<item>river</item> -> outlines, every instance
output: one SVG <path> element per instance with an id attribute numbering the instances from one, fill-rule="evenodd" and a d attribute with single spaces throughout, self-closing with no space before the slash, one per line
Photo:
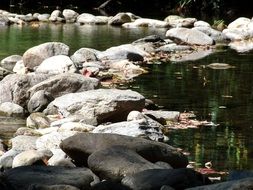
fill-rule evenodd
<path id="1" fill-rule="evenodd" d="M 202 127 L 198 129 L 176 130 L 169 131 L 169 143 L 175 146 L 182 148 L 190 153 L 189 159 L 197 163 L 201 168 L 208 161 L 212 161 L 213 166 L 216 170 L 223 171 L 239 169 L 253 169 L 253 138 L 251 137 L 253 130 L 253 53 L 239 54 L 231 50 L 225 50 L 216 53 L 201 60 L 192 62 L 174 63 L 164 63 L 156 65 L 148 65 L 149 73 L 136 78 L 128 87 L 138 91 L 146 97 L 151 99 L 157 104 L 167 110 L 188 111 L 192 111 L 196 114 L 198 119 L 211 121 L 219 125 L 215 127 Z M 124 29 L 119 27 L 103 26 L 93 26 L 85 25 L 81 26 L 73 24 L 40 24 L 35 27 L 21 26 L 0 27 L 0 60 L 7 56 L 14 54 L 18 54 L 22 55 L 28 48 L 49 41 L 60 41 L 70 46 L 72 53 L 82 47 L 94 48 L 100 50 L 104 50 L 109 47 L 131 42 L 142 37 L 153 34 L 164 36 L 166 29 L 149 29 L 145 28 L 137 29 Z M 235 67 L 227 70 L 214 70 L 205 66 L 213 62 L 227 63 Z M 9 122 L 5 119 L 0 119 L 0 125 L 8 125 L 13 128 L 13 121 Z M 0 133 L 0 137 L 5 135 Z"/>

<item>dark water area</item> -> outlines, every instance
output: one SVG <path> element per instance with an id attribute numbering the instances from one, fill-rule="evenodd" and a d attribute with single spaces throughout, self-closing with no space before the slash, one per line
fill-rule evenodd
<path id="1" fill-rule="evenodd" d="M 253 53 L 239 54 L 231 50 L 227 50 L 218 52 L 201 60 L 192 62 L 174 63 L 169 62 L 157 65 L 146 65 L 150 72 L 135 79 L 128 87 L 139 92 L 167 110 L 186 111 L 192 111 L 196 114 L 198 119 L 211 121 L 220 125 L 215 127 L 203 127 L 198 129 L 176 130 L 169 131 L 169 144 L 182 148 L 190 153 L 189 159 L 196 162 L 201 168 L 208 161 L 212 161 L 214 169 L 224 171 L 238 169 L 253 169 L 253 127 Z M 41 24 L 35 28 L 27 26 L 19 27 L 20 26 L 0 27 L 0 60 L 7 56 L 14 54 L 18 54 L 22 55 L 28 48 L 49 41 L 59 41 L 65 43 L 71 47 L 71 53 L 83 47 L 88 47 L 103 50 L 110 47 L 131 42 L 142 37 L 153 34 L 164 36 L 166 30 L 162 29 L 149 29 L 145 28 L 135 29 L 124 29 L 119 27 L 103 26 L 80 26 L 73 24 Z M 227 63 L 235 67 L 227 70 L 214 70 L 207 67 L 208 64 L 217 62 L 222 63 Z M 0 128 L 7 123 L 0 117 Z M 5 132 L 0 132 L 0 138 L 3 138 Z M 9 123 L 9 126 L 16 127 L 15 123 Z"/>

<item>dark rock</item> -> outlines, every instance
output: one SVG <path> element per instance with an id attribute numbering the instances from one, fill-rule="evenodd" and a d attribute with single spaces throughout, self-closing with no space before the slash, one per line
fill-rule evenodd
<path id="1" fill-rule="evenodd" d="M 80 190 L 79 188 L 69 185 L 43 185 L 33 184 L 29 186 L 28 190 Z"/>
<path id="2" fill-rule="evenodd" d="M 33 184 L 49 186 L 52 185 L 70 185 L 82 189 L 89 189 L 92 184 L 100 181 L 89 169 L 85 168 L 72 168 L 62 167 L 40 166 L 23 166 L 19 167 L 7 171 L 3 175 L 4 180 L 8 183 L 8 189 L 15 190 L 28 190 Z"/>
<path id="3" fill-rule="evenodd" d="M 149 35 L 151 36 L 147 36 L 143 38 L 137 40 L 133 42 L 133 44 L 142 43 L 148 43 L 149 42 L 153 43 L 160 42 L 158 43 L 165 42 L 164 39 L 163 40 L 160 36 L 156 35 Z"/>
<path id="4" fill-rule="evenodd" d="M 108 148 L 115 145 L 125 146 L 125 147 L 135 151 L 141 156 L 147 160 L 151 162 L 163 161 L 169 163 L 173 168 L 186 167 L 188 163 L 187 158 L 177 149 L 173 147 L 166 144 L 145 139 L 113 134 L 101 134 L 97 133 L 97 134 L 80 133 L 80 134 L 75 135 L 64 140 L 62 142 L 60 145 L 61 149 L 74 160 L 77 164 L 81 165 L 85 165 L 89 155 L 96 151 Z"/>
<path id="5" fill-rule="evenodd" d="M 112 147 L 105 149 L 97 151 L 90 155 L 88 159 L 88 165 L 90 169 L 102 179 L 112 180 L 119 181 L 125 176 L 134 174 L 144 170 L 151 169 L 161 169 L 164 167 L 159 166 L 148 161 L 142 157 L 134 151 L 123 146 L 112 146 Z"/>
<path id="6" fill-rule="evenodd" d="M 91 190 L 130 190 L 129 188 L 119 183 L 113 181 L 109 181 L 105 180 L 107 181 L 102 181 L 99 183 L 98 183 L 91 187 Z"/>
<path id="7" fill-rule="evenodd" d="M 167 185 L 173 188 L 178 189 L 183 189 L 202 185 L 211 184 L 210 180 L 206 177 L 205 177 L 191 169 L 182 168 L 180 169 L 158 169 L 146 170 L 126 177 L 122 179 L 122 184 L 129 187 L 130 189 L 139 190 L 147 190 L 160 189 L 162 186 Z"/>
<path id="8" fill-rule="evenodd" d="M 78 50 L 71 56 L 71 58 L 77 68 L 81 69 L 83 67 L 83 63 L 86 62 L 91 62 L 98 61 L 98 59 L 96 55 L 99 51 L 89 48 L 82 48 Z"/>

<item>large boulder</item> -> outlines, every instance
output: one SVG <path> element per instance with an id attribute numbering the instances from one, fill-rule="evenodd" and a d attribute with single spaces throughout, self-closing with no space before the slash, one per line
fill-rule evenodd
<path id="1" fill-rule="evenodd" d="M 64 55 L 56 55 L 51 57 L 50 57 L 46 59 L 36 68 L 36 72 L 39 73 L 54 74 L 71 73 L 75 73 L 77 70 L 73 62 L 68 56 Z"/>
<path id="2" fill-rule="evenodd" d="M 41 82 L 49 77 L 49 75 L 43 75 L 39 74 L 33 75 L 23 75 L 15 74 L 11 74 L 7 76 L 1 81 L 0 82 L 0 103 L 7 102 L 12 102 L 17 104 L 23 107 L 25 106 L 28 99 L 27 92 L 29 88 Z"/>
<path id="3" fill-rule="evenodd" d="M 65 74 L 61 74 L 50 77 L 48 79 L 41 82 L 35 85 L 28 90 L 29 95 L 30 99 L 36 92 L 42 90 L 48 93 L 54 98 L 73 92 L 79 92 L 96 89 L 99 85 L 99 80 L 94 78 L 85 77 L 79 74 L 73 73 L 63 73 Z"/>
<path id="4" fill-rule="evenodd" d="M 78 115 L 82 117 L 82 120 L 88 124 L 97 125 L 104 122 L 122 121 L 126 119 L 128 113 L 133 110 L 140 110 L 144 109 L 145 99 L 143 96 L 138 93 L 131 90 L 105 89 L 100 89 L 96 90 L 92 90 L 84 92 L 67 94 L 57 98 L 51 103 L 45 111 L 46 114 L 55 114 L 55 112 L 60 113 L 65 117 L 73 115 Z"/>
<path id="5" fill-rule="evenodd" d="M 73 10 L 69 9 L 64 9 L 62 15 L 63 13 L 64 19 L 65 17 L 66 22 L 71 23 L 75 22 L 77 18 L 79 15 L 78 13 Z"/>
<path id="6" fill-rule="evenodd" d="M 248 177 L 250 178 L 239 179 L 241 180 L 235 180 L 219 183 L 211 185 L 207 185 L 196 187 L 186 189 L 188 190 L 233 190 L 248 189 L 248 190 L 253 188 L 253 177 Z"/>
<path id="7" fill-rule="evenodd" d="M 115 46 L 117 47 L 112 47 L 108 49 L 107 50 L 97 54 L 97 56 L 99 59 L 110 60 L 123 60 L 127 59 L 130 61 L 143 61 L 144 57 L 149 55 L 148 53 L 131 44 L 123 44 L 125 45 Z"/>
<path id="8" fill-rule="evenodd" d="M 33 189 L 32 187 L 35 185 L 43 185 L 47 186 L 54 185 L 70 185 L 82 189 L 89 189 L 93 183 L 98 183 L 99 181 L 98 177 L 95 176 L 89 169 L 85 168 L 73 168 L 65 167 L 43 166 L 24 166 L 15 168 L 9 170 L 3 174 L 2 178 L 4 179 L 2 183 L 6 185 L 8 189 L 17 190 L 24 190 Z"/>
<path id="9" fill-rule="evenodd" d="M 166 32 L 166 37 L 173 39 L 176 39 L 181 41 L 187 44 L 194 45 L 212 45 L 214 44 L 214 40 L 210 37 L 204 33 L 200 31 L 195 29 L 181 28 L 172 28 Z"/>
<path id="10" fill-rule="evenodd" d="M 48 128 L 50 126 L 50 122 L 49 118 L 45 116 L 45 114 L 38 112 L 37 113 L 33 113 L 27 118 L 26 122 L 26 126 L 29 128 L 35 129 L 42 128 Z"/>
<path id="11" fill-rule="evenodd" d="M 23 56 L 24 65 L 28 68 L 31 69 L 33 69 L 38 66 L 46 59 L 53 56 L 58 55 L 68 55 L 69 53 L 69 47 L 63 43 L 57 42 L 47 42 L 31 48 L 26 51 Z"/>
<path id="12" fill-rule="evenodd" d="M 25 116 L 25 112 L 24 108 L 19 105 L 16 104 L 11 102 L 5 102 L 0 104 L 0 116 L 18 117 L 22 117 L 21 118 Z"/>
<path id="13" fill-rule="evenodd" d="M 229 45 L 230 48 L 235 50 L 240 53 L 248 52 L 253 50 L 253 39 L 249 39 L 251 40 L 246 40 L 236 41 L 230 42 Z"/>
<path id="14" fill-rule="evenodd" d="M 172 167 L 176 168 L 181 167 L 185 167 L 188 163 L 187 159 L 178 149 L 171 146 L 170 145 L 141 138 L 125 136 L 121 135 L 113 134 L 102 134 L 96 133 L 98 134 L 86 133 L 80 133 L 62 141 L 60 145 L 61 149 L 69 155 L 76 163 L 81 165 L 85 165 L 89 155 L 96 151 L 102 150 L 116 145 L 123 146 L 127 148 L 135 151 L 141 156 L 147 160 L 151 162 L 163 161 L 169 163 Z"/>
<path id="15" fill-rule="evenodd" d="M 12 149 L 18 151 L 24 151 L 29 150 L 36 149 L 36 142 L 38 138 L 38 136 L 32 136 L 22 135 L 18 135 L 20 136 L 16 136 L 16 137 L 11 139 Z"/>
<path id="16" fill-rule="evenodd" d="M 22 56 L 18 55 L 13 55 L 9 56 L 5 58 L 2 60 L 1 61 L 0 65 L 1 67 L 6 69 L 10 71 L 13 71 L 13 69 L 15 65 L 18 61 L 22 60 Z"/>
<path id="17" fill-rule="evenodd" d="M 76 22 L 82 25 L 83 24 L 107 24 L 109 19 L 109 17 L 105 16 L 95 16 L 91 14 L 87 13 L 82 13 L 82 14 L 78 16 Z"/>
<path id="18" fill-rule="evenodd" d="M 210 27 L 204 26 L 198 26 L 193 28 L 202 32 L 211 37 L 214 41 L 218 42 L 222 42 L 226 40 L 227 40 L 226 36 L 221 32 Z"/>
<path id="19" fill-rule="evenodd" d="M 184 27 L 188 28 L 192 27 L 197 20 L 196 18 L 183 18 L 179 16 L 175 15 L 168 15 L 170 16 L 166 17 L 164 21 L 166 21 L 170 26 L 175 27 Z"/>
<path id="20" fill-rule="evenodd" d="M 6 26 L 10 24 L 10 21 L 7 16 L 3 15 L 0 15 L 0 26 Z"/>
<path id="21" fill-rule="evenodd" d="M 159 189 L 163 186 L 169 186 L 175 189 L 184 189 L 188 188 L 202 185 L 209 184 L 211 183 L 209 179 L 208 178 L 203 176 L 199 173 L 191 169 L 183 168 L 179 168 L 181 169 L 153 169 L 142 171 L 138 173 L 128 176 L 122 179 L 122 184 L 129 187 L 130 189 L 147 190 Z"/>
<path id="22" fill-rule="evenodd" d="M 145 159 L 138 154 L 134 151 L 123 146 L 113 146 L 107 149 L 99 150 L 90 155 L 88 159 L 88 165 L 90 169 L 102 179 L 112 180 L 119 181 L 124 177 L 127 175 L 131 175 L 147 169 L 159 169 L 163 168 L 150 162 Z"/>

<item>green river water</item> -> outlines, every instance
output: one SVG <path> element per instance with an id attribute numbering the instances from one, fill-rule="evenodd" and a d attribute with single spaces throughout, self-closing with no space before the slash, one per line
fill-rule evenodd
<path id="1" fill-rule="evenodd" d="M 167 110 L 188 111 L 193 111 L 197 115 L 198 119 L 211 121 L 220 125 L 215 127 L 203 127 L 198 129 L 176 130 L 172 130 L 169 134 L 169 143 L 191 153 L 189 159 L 196 162 L 203 167 L 204 163 L 212 160 L 213 166 L 216 170 L 223 171 L 239 169 L 242 170 L 253 169 L 253 123 L 253 53 L 239 54 L 231 50 L 227 50 L 219 52 L 200 60 L 192 62 L 174 63 L 165 63 L 158 65 L 148 65 L 150 72 L 135 79 L 129 86 L 142 94 Z M 13 54 L 18 54 L 22 55 L 28 48 L 49 41 L 59 41 L 65 43 L 70 46 L 72 53 L 82 47 L 94 48 L 100 50 L 104 50 L 109 47 L 131 42 L 139 38 L 152 34 L 164 35 L 167 30 L 161 29 L 123 29 L 119 27 L 101 26 L 79 26 L 74 24 L 56 25 L 41 24 L 35 28 L 26 26 L 21 27 L 17 26 L 4 27 L 0 26 L 0 59 Z M 214 70 L 205 66 L 213 62 L 227 63 L 236 67 L 225 70 Z M 19 126 L 23 125 L 22 121 L 15 122 L 12 119 L 0 118 L 0 125 L 8 125 L 14 130 Z M 0 138 L 4 138 L 6 134 L 0 128 Z"/>

